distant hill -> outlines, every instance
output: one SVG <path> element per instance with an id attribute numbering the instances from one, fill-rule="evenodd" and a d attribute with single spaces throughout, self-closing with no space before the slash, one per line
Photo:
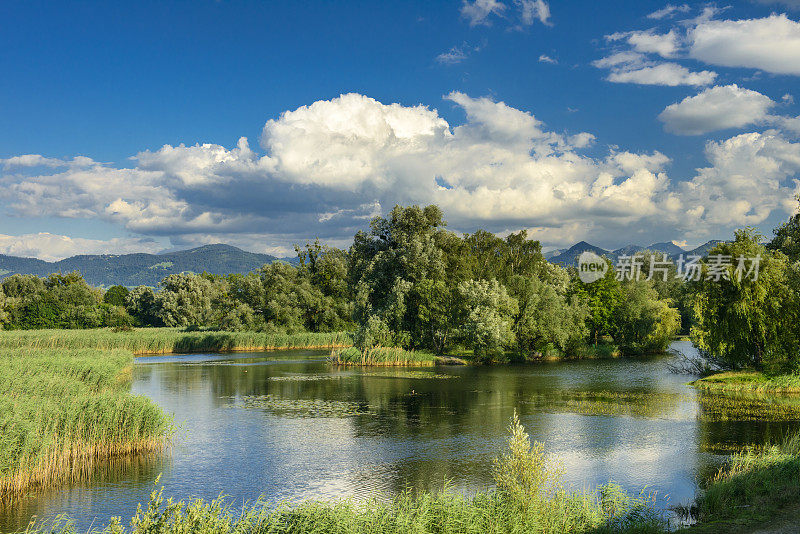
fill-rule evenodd
<path id="1" fill-rule="evenodd" d="M 137 286 L 141 285 L 156 286 L 166 275 L 188 271 L 199 273 L 205 271 L 214 274 L 245 273 L 255 270 L 264 265 L 281 259 L 271 255 L 248 252 L 233 246 L 217 244 L 186 250 L 161 254 L 85 255 L 74 256 L 57 262 L 48 262 L 37 259 L 0 255 L 0 279 L 15 273 L 44 276 L 56 272 L 80 271 L 89 284 L 106 287 L 113 285 Z"/>
<path id="2" fill-rule="evenodd" d="M 564 266 L 574 266 L 579 255 L 583 252 L 588 250 L 601 256 L 605 256 L 615 262 L 619 256 L 625 255 L 629 256 L 648 251 L 665 253 L 675 261 L 680 254 L 705 256 L 714 246 L 723 241 L 719 240 L 712 240 L 692 250 L 685 250 L 670 242 L 652 244 L 646 247 L 637 245 L 628 245 L 615 250 L 609 251 L 582 241 L 565 250 L 553 251 L 544 257 L 549 261 Z"/>
<path id="3" fill-rule="evenodd" d="M 560 254 L 549 259 L 550 262 L 566 266 L 575 265 L 577 259 L 580 254 L 586 251 L 594 252 L 595 254 L 609 256 L 613 254 L 606 250 L 583 241 L 581 241 Z"/>

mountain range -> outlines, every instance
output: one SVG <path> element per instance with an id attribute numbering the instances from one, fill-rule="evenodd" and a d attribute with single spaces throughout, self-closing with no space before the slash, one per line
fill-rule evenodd
<path id="1" fill-rule="evenodd" d="M 721 240 L 711 240 L 694 249 L 686 250 L 670 242 L 655 243 L 648 246 L 630 245 L 614 250 L 606 250 L 583 241 L 579 242 L 567 249 L 559 249 L 545 253 L 545 258 L 552 263 L 559 264 L 564 266 L 575 265 L 578 256 L 585 251 L 589 251 L 601 256 L 605 256 L 614 261 L 619 257 L 625 255 L 631 256 L 644 251 L 649 251 L 663 253 L 674 259 L 681 254 L 687 256 L 692 255 L 705 256 Z"/>
<path id="2" fill-rule="evenodd" d="M 257 269 L 264 265 L 282 259 L 271 255 L 248 252 L 233 246 L 221 244 L 214 244 L 187 250 L 158 254 L 139 253 L 118 255 L 79 255 L 55 262 L 49 262 L 33 258 L 23 258 L 5 255 L 0 255 L 0 279 L 15 273 L 44 276 L 56 272 L 64 272 L 79 271 L 90 285 L 105 287 L 115 285 L 136 286 L 141 285 L 156 286 L 166 275 L 188 271 L 199 273 L 205 271 L 213 274 L 246 273 Z M 295 258 L 282 260 L 293 262 Z"/>

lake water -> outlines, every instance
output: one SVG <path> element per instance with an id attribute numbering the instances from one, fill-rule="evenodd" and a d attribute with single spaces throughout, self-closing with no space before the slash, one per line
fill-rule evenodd
<path id="1" fill-rule="evenodd" d="M 439 490 L 447 480 L 454 489 L 469 493 L 492 487 L 491 462 L 504 443 L 506 428 L 515 408 L 532 439 L 544 442 L 547 453 L 564 464 L 567 482 L 578 490 L 612 480 L 637 493 L 643 489 L 656 493 L 659 507 L 689 503 L 695 495 L 698 480 L 715 470 L 728 452 L 742 446 L 774 440 L 798 426 L 798 410 L 792 400 L 785 401 L 768 420 L 752 415 L 759 410 L 731 408 L 703 400 L 687 383 L 692 377 L 670 373 L 666 367 L 674 356 L 487 367 L 447 366 L 425 369 L 337 368 L 325 362 L 327 352 L 302 350 L 252 354 L 194 355 L 138 358 L 135 366 L 133 392 L 148 396 L 173 415 L 178 428 L 173 445 L 165 454 L 114 461 L 97 472 L 91 481 L 34 494 L 0 511 L 0 529 L 7 531 L 24 527 L 32 517 L 51 518 L 66 512 L 81 528 L 104 525 L 112 515 L 129 520 L 140 502 L 146 502 L 158 476 L 166 497 L 211 499 L 223 494 L 237 504 L 264 495 L 274 501 L 307 499 L 388 497 L 407 488 Z M 675 342 L 672 348 L 688 353 L 694 351 L 688 342 Z"/>

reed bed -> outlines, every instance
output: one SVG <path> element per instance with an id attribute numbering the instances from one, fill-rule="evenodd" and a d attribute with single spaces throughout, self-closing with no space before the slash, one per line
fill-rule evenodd
<path id="1" fill-rule="evenodd" d="M 15 348 L 30 347 L 36 349 L 100 349 L 104 350 L 123 349 L 138 355 L 178 353 L 252 351 L 287 349 L 323 349 L 347 347 L 352 344 L 349 334 L 345 332 L 317 333 L 310 332 L 287 334 L 283 333 L 206 331 L 202 332 L 186 332 L 176 328 L 141 328 L 130 331 L 115 331 L 111 329 L 73 330 L 26 330 L 0 331 L 0 348 Z"/>
<path id="2" fill-rule="evenodd" d="M 434 366 L 437 357 L 432 353 L 423 351 L 409 351 L 399 347 L 374 347 L 362 351 L 354 347 L 340 349 L 334 349 L 329 358 L 330 362 L 338 365 L 363 366 L 405 367 L 424 366 Z"/>
<path id="3" fill-rule="evenodd" d="M 160 409 L 148 399 L 130 394 L 129 389 L 133 359 L 131 352 L 118 349 L 107 351 L 96 349 L 48 349 L 24 347 L 20 348 L 0 348 L 0 499 L 6 500 L 33 488 L 82 479 L 90 474 L 101 460 L 134 453 L 158 451 L 166 446 L 171 427 L 170 421 Z"/>

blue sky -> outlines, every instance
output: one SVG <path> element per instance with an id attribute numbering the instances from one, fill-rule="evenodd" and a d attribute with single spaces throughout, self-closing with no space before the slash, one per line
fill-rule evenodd
<path id="1" fill-rule="evenodd" d="M 671 240 L 691 244 L 729 236 L 733 228 L 754 224 L 767 233 L 793 209 L 800 167 L 800 0 L 694 3 L 513 0 L 480 0 L 460 2 L 195 2 L 79 3 L 5 2 L 0 7 L 0 178 L 0 252 L 54 259 L 77 253 L 152 251 L 219 242 L 280 254 L 314 236 L 341 246 L 372 217 L 399 203 L 440 203 L 454 231 L 471 231 L 480 226 L 501 233 L 526 228 L 547 247 L 565 246 L 583 238 L 606 248 Z"/>

